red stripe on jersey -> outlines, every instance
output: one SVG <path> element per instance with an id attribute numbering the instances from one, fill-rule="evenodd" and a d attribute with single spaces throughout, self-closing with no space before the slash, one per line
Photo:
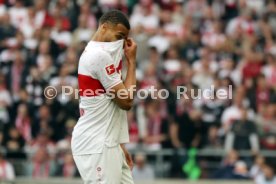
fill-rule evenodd
<path id="1" fill-rule="evenodd" d="M 98 96 L 105 93 L 105 89 L 104 88 L 100 82 L 99 80 L 95 79 L 90 76 L 79 74 L 78 75 L 79 92 L 80 96 L 84 96 L 89 97 L 94 96 Z"/>
<path id="2" fill-rule="evenodd" d="M 122 60 L 120 60 L 118 67 L 116 69 L 117 73 L 121 73 L 120 72 L 122 69 Z"/>

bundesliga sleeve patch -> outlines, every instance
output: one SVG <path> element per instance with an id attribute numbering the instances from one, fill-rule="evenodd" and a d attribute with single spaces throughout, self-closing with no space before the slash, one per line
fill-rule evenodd
<path id="1" fill-rule="evenodd" d="M 116 72 L 116 68 L 115 68 L 114 64 L 107 66 L 105 69 L 108 75 L 111 75 L 115 73 Z"/>

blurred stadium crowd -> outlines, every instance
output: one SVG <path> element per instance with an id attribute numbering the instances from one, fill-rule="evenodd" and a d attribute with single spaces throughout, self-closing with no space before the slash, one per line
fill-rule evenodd
<path id="1" fill-rule="evenodd" d="M 276 0 L 97 0 L 0 0 L 0 143 L 4 153 L 0 159 L 0 179 L 11 179 L 15 177 L 12 165 L 6 160 L 21 159 L 29 159 L 22 174 L 37 178 L 55 176 L 73 177 L 77 174 L 70 151 L 70 140 L 72 130 L 79 116 L 78 101 L 74 96 L 62 96 L 60 87 L 65 85 L 77 88 L 77 77 L 78 59 L 97 27 L 97 21 L 102 14 L 110 9 L 116 8 L 129 15 L 132 29 L 131 35 L 138 43 L 137 70 L 138 89 L 147 89 L 152 86 L 158 89 L 168 89 L 170 93 L 169 99 L 135 99 L 135 106 L 128 114 L 129 129 L 131 142 L 128 149 L 157 151 L 167 148 L 225 149 L 228 153 L 218 171 L 202 173 L 202 177 L 209 178 L 240 179 L 254 178 L 257 184 L 267 184 L 272 181 L 276 184 L 275 167 L 262 156 L 258 154 L 260 150 L 276 150 Z M 227 89 L 231 84 L 233 91 L 233 99 L 196 99 L 186 98 L 176 99 L 176 86 L 185 86 L 191 91 L 195 89 L 208 89 L 212 85 L 217 89 Z M 140 153 L 135 156 L 136 166 L 133 172 L 134 178 L 154 178 L 154 173 L 149 165 L 145 165 L 145 156 Z M 182 169 L 186 159 L 176 155 L 171 160 L 170 177 L 186 177 Z M 46 99 L 42 91 L 49 85 L 55 86 L 60 94 L 54 99 Z M 251 150 L 254 157 L 239 158 L 238 150 Z"/>

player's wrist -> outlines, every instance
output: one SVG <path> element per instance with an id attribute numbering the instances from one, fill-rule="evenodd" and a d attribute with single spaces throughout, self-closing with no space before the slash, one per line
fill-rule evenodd
<path id="1" fill-rule="evenodd" d="M 130 63 L 136 63 L 136 58 L 134 57 L 129 57 L 131 58 L 127 58 L 127 62 Z"/>
<path id="2" fill-rule="evenodd" d="M 129 61 L 128 64 L 128 68 L 131 69 L 136 69 L 136 63 L 131 61 Z"/>

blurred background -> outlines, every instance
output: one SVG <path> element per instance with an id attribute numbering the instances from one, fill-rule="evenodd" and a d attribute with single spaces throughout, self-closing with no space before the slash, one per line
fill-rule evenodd
<path id="1" fill-rule="evenodd" d="M 136 181 L 163 179 L 211 180 L 246 180 L 250 183 L 263 184 L 275 184 L 276 138 L 276 0 L 89 0 L 0 0 L 0 143 L 1 147 L 0 164 L 0 180 L 12 181 L 18 178 L 46 179 L 55 177 L 72 178 L 79 178 L 70 150 L 71 133 L 79 117 L 78 100 L 73 95 L 64 97 L 60 94 L 62 86 L 67 85 L 78 89 L 77 77 L 78 59 L 97 27 L 99 17 L 105 12 L 111 9 L 119 9 L 129 16 L 132 29 L 131 35 L 138 44 L 137 71 L 138 89 L 148 89 L 152 86 L 158 89 L 167 89 L 170 93 L 169 99 L 135 99 L 135 105 L 128 113 L 130 142 L 127 147 L 133 155 L 135 166 L 132 174 Z M 213 84 L 215 91 L 232 86 L 233 99 L 198 99 L 176 98 L 176 86 L 186 86 L 189 92 L 193 89 L 208 89 Z M 45 86 L 55 86 L 58 90 L 58 96 L 53 99 L 46 99 L 43 93 Z"/>

